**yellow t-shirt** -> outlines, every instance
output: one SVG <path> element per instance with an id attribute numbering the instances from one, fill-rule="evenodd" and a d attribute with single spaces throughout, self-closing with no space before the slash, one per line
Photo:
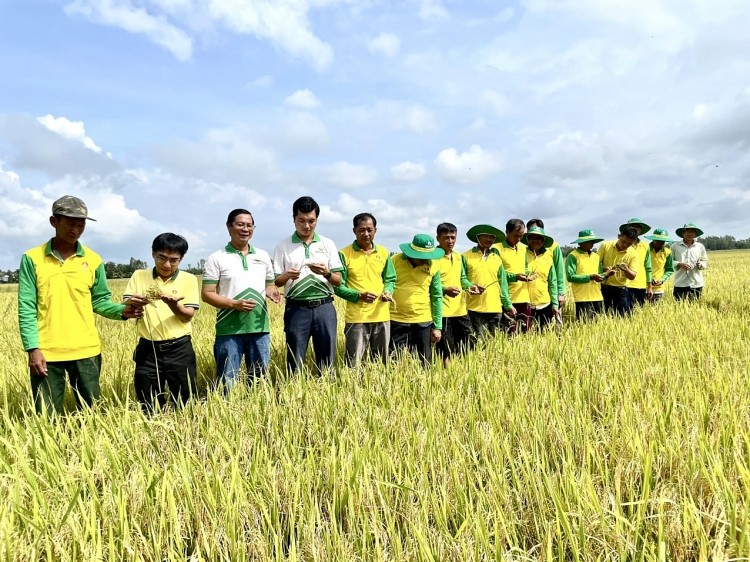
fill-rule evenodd
<path id="1" fill-rule="evenodd" d="M 590 279 L 590 276 L 600 273 L 600 257 L 598 253 L 594 252 L 587 252 L 577 249 L 569 254 L 566 259 L 566 273 L 567 279 L 572 290 L 574 301 L 579 303 L 586 302 L 595 302 L 603 300 L 601 289 L 601 284 Z"/>
<path id="2" fill-rule="evenodd" d="M 369 254 L 358 247 L 355 242 L 340 250 L 341 260 L 346 269 L 346 286 L 357 292 L 368 292 L 380 295 L 385 291 L 384 271 L 389 267 L 389 252 L 385 247 L 375 244 Z M 362 301 L 352 302 L 347 300 L 345 320 L 346 323 L 364 323 L 385 322 L 390 319 L 389 303 L 378 298 L 372 304 Z"/>
<path id="3" fill-rule="evenodd" d="M 413 267 L 407 258 L 402 254 L 396 254 L 392 259 L 396 274 L 396 284 L 393 296 L 396 305 L 391 308 L 390 320 L 406 323 L 415 323 L 432 322 L 439 328 L 442 324 L 442 285 L 440 281 L 440 267 L 439 260 L 431 260 L 425 265 Z M 435 290 L 440 287 L 440 293 L 435 295 L 436 299 L 433 308 L 431 289 L 435 276 L 436 280 Z M 439 314 L 433 314 L 439 310 Z"/>
<path id="4" fill-rule="evenodd" d="M 527 265 L 529 274 L 536 273 L 537 277 L 532 281 L 527 283 L 530 301 L 531 305 L 536 307 L 552 303 L 552 296 L 550 290 L 550 278 L 554 279 L 555 287 L 555 301 L 557 301 L 556 282 L 556 276 L 554 271 L 552 271 L 554 264 L 552 248 L 536 255 L 531 250 L 527 250 Z M 555 302 L 555 309 L 557 306 L 557 302 Z"/>
<path id="5" fill-rule="evenodd" d="M 462 290 L 462 276 L 465 276 L 464 264 L 464 260 L 462 255 L 453 251 L 450 255 L 445 255 L 438 261 L 440 266 L 442 287 L 456 287 Z M 463 292 L 454 298 L 443 294 L 443 317 L 452 317 L 465 316 L 467 312 L 465 292 Z"/>
<path id="6" fill-rule="evenodd" d="M 500 253 L 508 280 L 508 286 L 512 303 L 530 303 L 530 298 L 529 291 L 527 282 L 519 281 L 515 278 L 519 274 L 527 274 L 526 252 L 527 248 L 524 244 L 519 242 L 513 249 L 505 242 L 497 244 L 493 245 Z"/>
<path id="7" fill-rule="evenodd" d="M 489 313 L 500 313 L 504 308 L 510 308 L 510 297 L 507 291 L 507 282 L 503 283 L 505 276 L 502 260 L 496 248 L 492 248 L 486 257 L 481 250 L 474 248 L 462 254 L 466 258 L 467 270 L 467 277 L 472 284 L 478 285 L 487 288 L 483 293 L 476 295 L 467 295 L 467 309 L 474 312 Z"/>
<path id="8" fill-rule="evenodd" d="M 164 294 L 183 297 L 181 305 L 196 309 L 200 308 L 199 287 L 197 279 L 193 274 L 178 270 L 168 281 L 163 281 L 154 269 L 145 269 L 135 271 L 129 280 L 123 295 L 123 301 L 134 295 L 145 295 L 149 287 L 154 286 Z M 161 341 L 172 340 L 192 333 L 191 321 L 182 322 L 163 301 L 155 299 L 145 306 L 143 318 L 138 321 L 138 329 L 140 337 L 153 341 Z"/>
<path id="9" fill-rule="evenodd" d="M 629 247 L 624 251 L 617 250 L 616 241 L 604 241 L 599 247 L 598 252 L 604 269 L 615 267 L 621 263 L 625 263 L 628 267 L 636 272 L 643 267 L 642 261 L 638 264 L 638 257 L 633 247 Z M 608 277 L 604 280 L 604 285 L 615 287 L 629 287 L 631 282 L 622 271 L 616 269 L 615 274 Z"/>
<path id="10" fill-rule="evenodd" d="M 638 270 L 635 279 L 630 282 L 629 287 L 636 289 L 646 289 L 648 284 L 646 265 L 646 261 L 650 251 L 649 243 L 644 241 L 639 241 L 637 245 L 633 247 L 634 250 L 637 256 Z"/>
<path id="11" fill-rule="evenodd" d="M 650 257 L 651 255 L 652 271 L 652 278 L 655 282 L 663 279 L 665 275 L 666 265 L 669 258 L 671 258 L 671 249 L 665 245 L 660 251 L 656 252 L 649 247 Z M 664 293 L 666 283 L 653 288 L 653 293 Z"/>

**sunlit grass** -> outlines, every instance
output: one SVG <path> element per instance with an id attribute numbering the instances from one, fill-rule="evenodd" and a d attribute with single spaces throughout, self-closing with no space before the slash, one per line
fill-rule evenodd
<path id="1" fill-rule="evenodd" d="M 104 343 L 103 400 L 93 409 L 75 413 L 72 397 L 65 403 L 70 414 L 57 421 L 33 414 L 25 361 L 17 331 L 14 288 L 1 288 L 0 423 L 0 559 L 14 560 L 704 560 L 746 559 L 750 552 L 750 386 L 747 381 L 750 285 L 738 272 L 750 270 L 750 252 L 713 253 L 703 302 L 694 305 L 667 301 L 640 311 L 628 320 L 603 318 L 587 324 L 567 323 L 562 332 L 495 340 L 445 369 L 422 370 L 415 359 L 352 370 L 341 367 L 320 378 L 307 375 L 288 377 L 279 372 L 226 398 L 213 390 L 213 310 L 206 305 L 196 317 L 194 335 L 199 365 L 199 399 L 179 412 L 167 411 L 146 419 L 132 399 L 132 353 L 138 336 L 134 323 L 98 321 Z M 273 362 L 283 366 L 283 336 L 278 308 L 273 321 Z M 125 284 L 111 284 L 118 295 Z"/>

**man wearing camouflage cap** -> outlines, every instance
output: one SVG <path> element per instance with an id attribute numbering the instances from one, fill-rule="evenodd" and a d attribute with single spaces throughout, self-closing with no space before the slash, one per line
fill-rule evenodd
<path id="1" fill-rule="evenodd" d="M 143 309 L 132 303 L 119 304 L 112 302 L 101 257 L 79 242 L 88 220 L 96 220 L 89 217 L 86 205 L 81 199 L 67 195 L 53 202 L 50 224 L 56 233 L 49 241 L 27 251 L 22 258 L 19 270 L 18 313 L 21 339 L 28 356 L 32 391 L 37 412 L 46 409 L 50 413 L 62 413 L 67 373 L 79 407 L 92 404 L 100 395 L 101 346 L 94 320 L 94 313 L 113 319 L 139 318 Z"/>

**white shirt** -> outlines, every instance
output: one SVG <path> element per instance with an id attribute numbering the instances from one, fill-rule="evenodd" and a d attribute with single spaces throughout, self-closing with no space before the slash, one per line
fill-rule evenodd
<path id="1" fill-rule="evenodd" d="M 682 288 L 701 288 L 704 286 L 703 270 L 707 268 L 708 262 L 706 250 L 703 244 L 699 242 L 694 242 L 691 246 L 687 246 L 683 241 L 677 241 L 671 245 L 672 256 L 675 270 L 674 279 L 674 286 Z M 686 263 L 694 267 L 690 270 L 685 270 L 680 267 L 680 263 Z M 696 266 L 700 264 L 701 270 Z"/>

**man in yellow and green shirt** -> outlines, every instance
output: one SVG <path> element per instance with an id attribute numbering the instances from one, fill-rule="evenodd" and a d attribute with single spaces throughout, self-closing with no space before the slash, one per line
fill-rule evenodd
<path id="1" fill-rule="evenodd" d="M 511 219 L 506 223 L 505 240 L 494 245 L 500 253 L 507 278 L 511 300 L 516 311 L 515 323 L 510 326 L 508 332 L 512 335 L 516 333 L 519 323 L 523 334 L 530 329 L 532 316 L 528 286 L 529 276 L 527 262 L 526 245 L 521 242 L 521 238 L 525 234 L 526 228 L 524 222 L 519 219 Z"/>
<path id="2" fill-rule="evenodd" d="M 558 308 L 560 312 L 557 316 L 557 322 L 562 323 L 562 311 L 565 304 L 566 296 L 566 281 L 565 262 L 562 250 L 557 242 L 553 240 L 553 242 L 549 249 L 552 254 L 553 263 L 554 265 L 557 283 L 557 292 Z M 526 226 L 527 231 L 531 228 L 535 226 L 545 229 L 544 221 L 539 218 L 534 218 L 527 221 Z"/>
<path id="3" fill-rule="evenodd" d="M 387 248 L 373 243 L 377 230 L 377 220 L 371 213 L 360 213 L 353 218 L 353 231 L 356 239 L 352 244 L 340 250 L 339 254 L 343 269 L 341 273 L 342 280 L 340 285 L 334 288 L 335 294 L 347 301 L 346 308 L 344 333 L 346 342 L 345 359 L 348 365 L 358 365 L 366 354 L 385 362 L 387 358 L 390 339 L 390 315 L 389 304 L 392 300 L 396 277 L 395 270 Z"/>
<path id="4" fill-rule="evenodd" d="M 649 243 L 638 238 L 633 247 L 637 256 L 638 268 L 636 276 L 629 285 L 628 289 L 630 293 L 631 300 L 633 304 L 641 305 L 645 304 L 648 294 L 648 290 L 652 281 L 652 268 L 651 255 L 649 251 Z M 650 226 L 637 218 L 630 218 L 628 222 L 620 226 L 620 231 L 627 226 L 632 226 L 638 232 L 639 236 L 643 235 L 650 230 Z"/>
<path id="5" fill-rule="evenodd" d="M 100 256 L 79 242 L 89 218 L 86 204 L 77 197 L 66 195 L 55 201 L 49 221 L 56 235 L 47 242 L 29 250 L 23 255 L 19 270 L 18 315 L 21 340 L 27 353 L 32 391 L 37 412 L 62 413 L 67 373 L 79 408 L 91 404 L 100 397 L 101 346 L 94 319 L 94 313 L 113 319 L 140 318 L 143 313 L 142 309 L 132 303 L 119 304 L 112 302 L 103 262 Z"/>
<path id="6" fill-rule="evenodd" d="M 444 251 L 437 247 L 433 238 L 426 234 L 416 234 L 411 243 L 400 244 L 401 253 L 394 255 L 392 259 L 396 274 L 396 283 L 393 295 L 394 306 L 391 312 L 391 351 L 400 352 L 407 349 L 416 353 L 423 365 L 430 365 L 432 358 L 431 343 L 439 342 L 442 335 L 443 298 L 439 259 L 444 255 Z"/>
<path id="7" fill-rule="evenodd" d="M 527 264 L 529 276 L 528 288 L 533 324 L 541 330 L 556 320 L 559 314 L 559 306 L 557 296 L 558 286 L 552 248 L 554 240 L 546 234 L 543 228 L 537 226 L 533 226 L 523 235 L 521 242 L 527 246 Z"/>
<path id="8" fill-rule="evenodd" d="M 457 227 L 451 223 L 445 222 L 438 225 L 436 238 L 439 247 L 444 250 L 445 254 L 439 261 L 441 270 L 441 279 L 443 295 L 443 321 L 441 338 L 436 347 L 438 354 L 442 357 L 444 366 L 448 366 L 453 354 L 463 352 L 473 347 L 475 339 L 467 309 L 465 295 L 465 291 L 476 292 L 476 287 L 468 280 L 466 258 L 460 254 L 453 251 L 455 246 L 457 235 Z"/>
<path id="9" fill-rule="evenodd" d="M 566 257 L 566 275 L 572 291 L 575 303 L 576 319 L 580 320 L 590 318 L 602 313 L 604 309 L 601 283 L 604 279 L 603 270 L 599 253 L 593 252 L 593 245 L 604 240 L 598 237 L 592 229 L 580 230 L 576 240 L 571 243 L 579 246 Z"/>
<path id="10" fill-rule="evenodd" d="M 491 225 L 480 224 L 472 227 L 467 231 L 467 237 L 477 245 L 463 254 L 466 261 L 467 277 L 474 288 L 469 290 L 467 296 L 467 309 L 474 333 L 478 337 L 495 334 L 503 325 L 503 319 L 507 318 L 508 325 L 515 322 L 515 310 L 511 302 L 505 270 L 500 253 L 494 245 L 497 241 L 504 241 L 505 237 L 503 232 Z"/>
<path id="11" fill-rule="evenodd" d="M 648 297 L 650 301 L 655 302 L 663 298 L 665 291 L 665 284 L 671 278 L 674 273 L 674 267 L 671 249 L 669 245 L 675 242 L 675 240 L 670 239 L 667 230 L 656 228 L 651 236 L 645 236 L 650 242 L 649 247 L 652 269 L 652 281 L 648 290 Z"/>
<path id="12" fill-rule="evenodd" d="M 638 230 L 630 226 L 625 226 L 621 231 L 616 240 L 603 242 L 598 250 L 602 265 L 605 279 L 602 286 L 605 310 L 621 316 L 629 315 L 632 310 L 633 303 L 628 290 L 629 285 L 636 276 L 639 267 L 637 254 L 633 248 L 638 238 Z"/>

